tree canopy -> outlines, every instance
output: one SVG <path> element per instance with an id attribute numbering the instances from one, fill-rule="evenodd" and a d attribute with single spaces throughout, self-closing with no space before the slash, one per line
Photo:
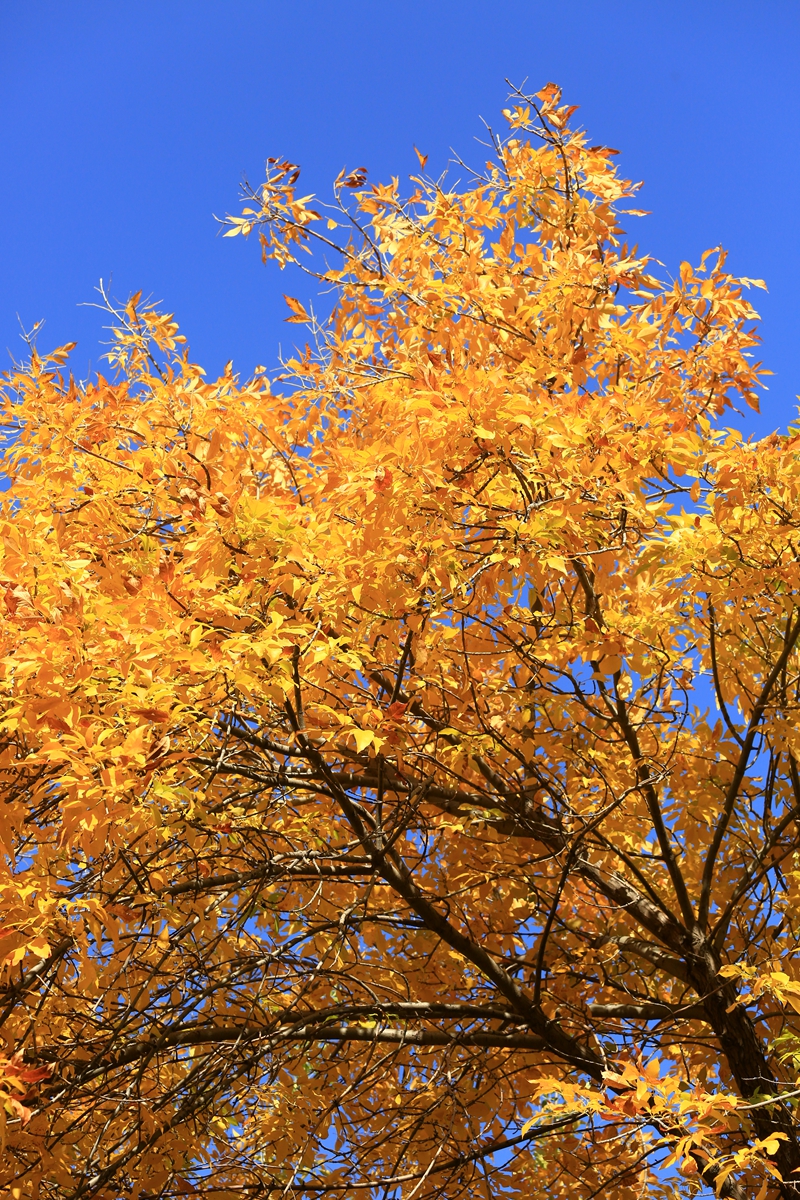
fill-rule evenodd
<path id="1" fill-rule="evenodd" d="M 452 184 L 420 173 L 405 197 L 397 180 L 372 187 L 363 168 L 338 176 L 330 206 L 298 194 L 298 168 L 275 158 L 225 232 L 259 237 L 264 258 L 311 274 L 323 316 L 286 297 L 303 345 L 274 372 L 209 380 L 189 356 L 174 320 L 138 297 L 115 306 L 108 373 L 80 383 L 67 371 L 68 346 L 10 370 L 3 388 L 2 581 L 0 959 L 0 1177 L 5 1195 L 45 1200 L 330 1198 L 685 1197 L 705 1188 L 734 1198 L 794 1196 L 799 1168 L 800 649 L 800 433 L 745 440 L 729 423 L 763 386 L 747 280 L 732 278 L 718 249 L 672 277 L 624 239 L 637 188 L 616 173 L 613 149 L 590 143 L 551 84 L 533 97 L 515 96 L 503 138 L 490 132 L 489 163 Z"/>

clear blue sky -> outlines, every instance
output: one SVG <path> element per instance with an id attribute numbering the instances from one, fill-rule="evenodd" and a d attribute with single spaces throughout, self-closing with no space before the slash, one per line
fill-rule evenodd
<path id="1" fill-rule="evenodd" d="M 267 154 L 283 155 L 303 165 L 305 190 L 325 193 L 341 166 L 368 166 L 371 181 L 414 170 L 413 144 L 429 155 L 428 171 L 444 168 L 451 149 L 480 162 L 480 117 L 497 121 L 506 96 L 505 77 L 537 89 L 549 79 L 559 83 L 594 140 L 618 147 L 625 174 L 646 181 L 642 202 L 654 215 L 634 224 L 639 244 L 672 268 L 721 242 L 728 248 L 733 272 L 767 279 L 770 294 L 754 293 L 763 318 L 764 359 L 776 373 L 754 428 L 760 433 L 792 420 L 800 383 L 800 204 L 800 2 L 796 0 L 499 0 L 155 0 L 3 0 L 0 11 L 0 137 L 2 141 L 0 351 L 22 352 L 16 313 L 28 327 L 43 317 L 42 349 L 77 338 L 77 373 L 97 362 L 103 318 L 78 304 L 91 299 L 97 280 L 111 276 L 118 297 L 140 289 L 177 314 L 196 360 L 215 374 L 229 358 L 244 375 L 257 363 L 274 364 L 279 343 L 292 345 L 294 328 L 283 324 L 283 290 L 303 297 L 308 285 L 261 266 L 256 245 L 218 238 L 212 214 L 235 210 L 241 175 L 259 181 Z"/>

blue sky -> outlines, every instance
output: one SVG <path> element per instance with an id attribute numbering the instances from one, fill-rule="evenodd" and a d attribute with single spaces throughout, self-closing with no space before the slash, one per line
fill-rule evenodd
<path id="1" fill-rule="evenodd" d="M 799 388 L 800 244 L 798 213 L 800 130 L 800 4 L 795 0 L 549 0 L 402 0 L 137 0 L 5 0 L 0 8 L 0 132 L 5 185 L 0 192 L 0 355 L 22 352 L 17 315 L 27 327 L 43 318 L 42 349 L 77 338 L 76 373 L 98 364 L 103 318 L 85 307 L 101 275 L 121 299 L 139 288 L 177 314 L 196 360 L 216 374 L 229 358 L 243 375 L 293 343 L 297 330 L 284 324 L 283 291 L 307 297 L 308 283 L 261 266 L 255 244 L 220 238 L 213 217 L 236 209 L 240 178 L 261 179 L 265 156 L 279 154 L 303 165 L 304 191 L 326 195 L 341 166 L 368 166 L 371 181 L 415 170 L 414 144 L 429 155 L 428 172 L 445 167 L 452 146 L 466 159 L 481 162 L 481 116 L 500 125 L 508 78 L 536 89 L 549 80 L 559 83 L 593 138 L 620 149 L 624 174 L 646 181 L 641 203 L 654 214 L 631 225 L 637 241 L 671 269 L 721 241 L 735 273 L 767 279 L 769 294 L 754 293 L 763 321 L 764 361 L 776 372 L 760 418 L 746 420 L 758 434 L 791 421 Z"/>

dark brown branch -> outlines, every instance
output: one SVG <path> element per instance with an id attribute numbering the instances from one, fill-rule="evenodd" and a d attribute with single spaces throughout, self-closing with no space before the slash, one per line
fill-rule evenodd
<path id="1" fill-rule="evenodd" d="M 591 1015 L 600 1018 L 630 1019 L 634 1020 L 659 1021 L 680 1019 L 708 1021 L 703 1004 L 673 1005 L 657 1002 L 634 1004 L 590 1004 L 588 1008 Z"/>

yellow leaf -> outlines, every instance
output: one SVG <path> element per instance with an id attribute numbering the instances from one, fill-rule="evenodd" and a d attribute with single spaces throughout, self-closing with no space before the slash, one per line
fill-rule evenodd
<path id="1" fill-rule="evenodd" d="M 310 321 L 310 316 L 301 303 L 296 299 L 284 294 L 284 298 L 293 315 L 286 320 L 290 322 L 304 323 Z"/>
<path id="2" fill-rule="evenodd" d="M 357 751 L 361 754 L 375 739 L 374 731 L 361 729 L 353 729 L 352 731 Z"/>

